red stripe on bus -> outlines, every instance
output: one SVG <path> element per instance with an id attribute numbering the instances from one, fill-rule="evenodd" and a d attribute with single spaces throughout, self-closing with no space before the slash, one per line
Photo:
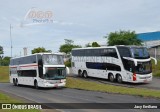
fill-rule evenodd
<path id="1" fill-rule="evenodd" d="M 39 65 L 35 64 L 37 65 L 27 65 L 21 66 L 18 67 L 34 67 L 33 66 L 37 67 Z M 12 68 L 17 68 L 18 66 L 17 66 L 15 67 L 9 67 Z"/>
<path id="2" fill-rule="evenodd" d="M 9 67 L 12 68 L 18 68 L 16 67 Z"/>
<path id="3" fill-rule="evenodd" d="M 28 67 L 39 66 L 37 65 L 28 65 L 24 66 L 19 66 L 22 67 Z"/>

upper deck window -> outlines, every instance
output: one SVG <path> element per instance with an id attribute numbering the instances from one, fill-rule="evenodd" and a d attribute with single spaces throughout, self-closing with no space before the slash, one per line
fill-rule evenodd
<path id="1" fill-rule="evenodd" d="M 129 48 L 127 47 L 117 47 L 120 55 L 122 57 L 131 57 L 131 53 Z"/>
<path id="2" fill-rule="evenodd" d="M 150 56 L 146 48 L 142 47 L 138 48 L 134 47 L 132 49 L 131 47 L 131 52 L 133 57 L 137 59 L 145 59 L 150 57 Z"/>
<path id="3" fill-rule="evenodd" d="M 63 65 L 64 64 L 63 60 L 63 56 L 61 55 L 48 54 L 44 54 L 43 57 L 43 64 L 46 65 Z"/>

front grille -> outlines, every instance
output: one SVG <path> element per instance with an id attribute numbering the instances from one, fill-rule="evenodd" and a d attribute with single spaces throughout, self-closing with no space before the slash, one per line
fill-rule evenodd
<path id="1" fill-rule="evenodd" d="M 144 77 L 139 77 L 139 79 L 146 79 L 151 78 L 151 76 L 148 76 Z"/>

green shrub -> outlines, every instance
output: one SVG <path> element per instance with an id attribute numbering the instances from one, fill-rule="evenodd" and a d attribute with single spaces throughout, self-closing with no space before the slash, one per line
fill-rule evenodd
<path id="1" fill-rule="evenodd" d="M 158 62 L 156 66 L 155 63 L 152 59 L 152 68 L 153 76 L 155 76 L 160 77 L 160 60 L 158 60 L 156 61 Z"/>
<path id="2" fill-rule="evenodd" d="M 64 64 L 66 65 L 64 66 L 71 67 L 71 61 L 66 61 Z"/>

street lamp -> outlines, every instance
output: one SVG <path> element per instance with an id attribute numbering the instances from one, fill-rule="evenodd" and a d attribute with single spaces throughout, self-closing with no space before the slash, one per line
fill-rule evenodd
<path id="1" fill-rule="evenodd" d="M 12 32 L 12 27 L 10 23 L 10 35 L 11 47 L 11 59 L 12 57 L 12 47 L 13 49 L 12 42 L 12 37 L 11 32 L 12 34 L 11 30 Z"/>
<path id="2" fill-rule="evenodd" d="M 3 48 L 4 47 L 0 46 L 0 67 L 2 64 L 3 52 Z"/>

